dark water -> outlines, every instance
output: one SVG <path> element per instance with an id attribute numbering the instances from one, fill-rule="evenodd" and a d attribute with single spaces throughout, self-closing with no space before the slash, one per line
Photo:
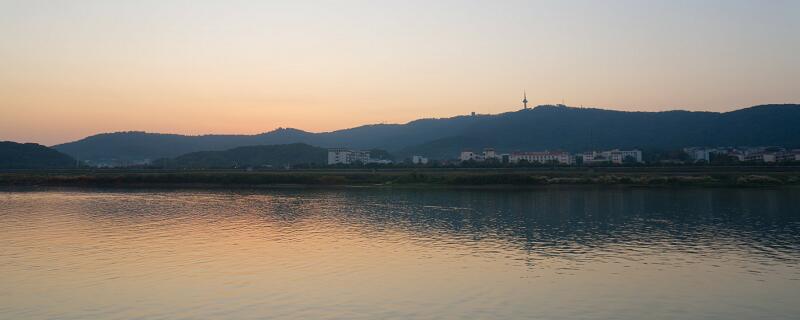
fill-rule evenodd
<path id="1" fill-rule="evenodd" d="M 0 192 L 0 319 L 583 319 L 800 319 L 800 189 L 642 189 L 562 188 L 520 191 L 389 190 L 383 189 L 228 191 L 72 191 Z"/>

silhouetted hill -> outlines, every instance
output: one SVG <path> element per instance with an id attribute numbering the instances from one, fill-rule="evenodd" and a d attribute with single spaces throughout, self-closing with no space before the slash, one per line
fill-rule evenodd
<path id="1" fill-rule="evenodd" d="M 273 131 L 257 135 L 211 135 L 191 136 L 172 134 L 149 133 L 135 131 L 98 134 L 73 142 L 54 146 L 53 148 L 82 159 L 101 162 L 124 161 L 134 161 L 147 159 L 170 158 L 191 152 L 204 151 L 224 150 L 241 146 L 294 143 L 305 141 L 307 136 L 313 136 L 313 134 L 294 129 L 278 129 Z"/>
<path id="2" fill-rule="evenodd" d="M 207 168 L 262 167 L 268 166 L 277 167 L 286 165 L 309 164 L 323 165 L 327 163 L 327 150 L 300 143 L 293 144 L 239 147 L 223 151 L 208 151 L 194 152 L 179 156 L 170 160 L 162 160 L 167 167 L 190 168 Z"/>
<path id="3" fill-rule="evenodd" d="M 206 150 L 223 150 L 239 146 L 304 143 L 320 147 L 346 147 L 362 149 L 378 148 L 390 151 L 402 157 L 418 154 L 435 158 L 454 158 L 460 150 L 467 148 L 478 149 L 491 145 L 501 151 L 557 149 L 576 152 L 594 149 L 619 148 L 670 149 L 688 146 L 751 145 L 779 145 L 787 147 L 800 147 L 800 104 L 758 106 L 725 113 L 677 111 L 657 112 L 631 112 L 558 106 L 541 106 L 531 109 L 492 115 L 461 116 L 438 119 L 422 119 L 403 124 L 386 124 L 370 125 L 324 133 L 311 133 L 294 129 L 281 129 L 257 135 L 217 135 L 191 136 L 129 132 L 96 135 L 75 142 L 54 146 L 58 150 L 73 155 L 80 154 L 80 159 L 135 159 L 172 157 L 188 152 Z"/>
<path id="4" fill-rule="evenodd" d="M 434 140 L 418 145 L 405 148 L 399 154 L 421 154 L 436 158 L 451 157 L 461 149 L 479 149 L 489 145 L 503 151 L 524 150 L 563 150 L 575 152 L 596 149 L 620 148 L 663 149 L 674 149 L 689 146 L 741 146 L 776 145 L 790 147 L 800 147 L 800 105 L 771 105 L 754 107 L 725 113 L 677 111 L 657 112 L 627 112 L 554 106 L 540 106 L 534 109 L 502 114 L 484 120 L 479 124 L 455 136 Z"/>
<path id="5" fill-rule="evenodd" d="M 19 143 L 7 141 L 2 141 L 0 144 L 0 169 L 35 169 L 75 167 L 76 161 L 67 155 L 42 145 L 31 143 Z"/>

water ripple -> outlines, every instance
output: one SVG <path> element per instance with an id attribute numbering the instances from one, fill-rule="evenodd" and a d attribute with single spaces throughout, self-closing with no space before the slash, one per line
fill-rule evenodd
<path id="1" fill-rule="evenodd" d="M 0 192 L 0 318 L 5 319 L 120 319 L 273 318 L 296 319 L 409 319 L 485 318 L 618 319 L 663 318 L 704 319 L 798 318 L 800 307 L 792 299 L 800 294 L 800 215 L 796 200 L 799 189 L 760 190 L 714 189 L 675 190 L 560 188 L 522 191 L 374 190 L 108 191 L 67 191 Z"/>

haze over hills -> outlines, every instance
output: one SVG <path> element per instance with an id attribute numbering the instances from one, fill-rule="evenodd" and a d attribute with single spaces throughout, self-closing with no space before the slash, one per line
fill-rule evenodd
<path id="1" fill-rule="evenodd" d="M 42 145 L 31 143 L 19 143 L 7 141 L 0 141 L 0 169 L 38 169 L 75 167 L 76 161 L 67 155 Z"/>
<path id="2" fill-rule="evenodd" d="M 54 146 L 58 150 L 84 160 L 99 161 L 113 159 L 134 161 L 144 159 L 171 158 L 190 152 L 223 150 L 243 146 L 303 143 L 318 147 L 345 147 L 357 149 L 382 148 L 403 157 L 415 154 L 441 159 L 454 158 L 461 149 L 478 149 L 489 146 L 503 151 L 526 150 L 562 150 L 574 152 L 607 148 L 675 149 L 687 146 L 709 146 L 778 145 L 793 148 L 800 147 L 800 105 L 794 104 L 764 105 L 723 113 L 678 111 L 654 112 L 632 112 L 560 106 L 544 106 L 493 115 L 460 116 L 437 119 L 422 119 L 403 124 L 376 124 L 329 132 L 313 133 L 295 129 L 280 129 L 256 135 L 213 135 L 193 136 L 136 132 L 124 132 L 100 134 L 76 141 Z"/>

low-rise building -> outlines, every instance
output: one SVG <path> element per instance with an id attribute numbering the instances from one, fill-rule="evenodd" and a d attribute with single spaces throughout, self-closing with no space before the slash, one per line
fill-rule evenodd
<path id="1" fill-rule="evenodd" d="M 461 161 L 473 161 L 480 162 L 494 159 L 499 161 L 502 157 L 502 155 L 496 153 L 495 149 L 491 148 L 485 148 L 482 153 L 477 153 L 470 150 L 465 150 L 461 152 L 459 159 Z"/>
<path id="2" fill-rule="evenodd" d="M 485 148 L 483 154 L 485 160 L 494 159 L 500 158 L 496 152 L 495 149 L 491 148 Z"/>
<path id="3" fill-rule="evenodd" d="M 427 164 L 429 160 L 427 159 L 429 158 L 417 155 L 414 155 L 412 158 L 412 163 L 415 164 Z"/>
<path id="4" fill-rule="evenodd" d="M 370 151 L 352 150 L 340 148 L 333 149 L 328 149 L 328 164 L 331 165 L 338 164 L 371 163 L 370 155 Z"/>
<path id="5" fill-rule="evenodd" d="M 688 148 L 684 148 L 683 150 L 689 157 L 692 161 L 697 162 L 702 161 L 709 162 L 711 159 L 711 155 L 715 149 L 706 148 L 702 147 L 690 147 Z"/>
<path id="6" fill-rule="evenodd" d="M 776 153 L 762 152 L 751 152 L 753 153 L 749 153 L 744 156 L 744 161 L 755 162 L 761 162 L 770 163 L 775 162 L 777 161 L 777 157 Z"/>
<path id="7" fill-rule="evenodd" d="M 792 150 L 783 150 L 771 153 L 773 154 L 776 162 L 787 162 L 800 161 L 800 149 L 796 149 Z M 766 158 L 771 160 L 770 155 Z"/>
<path id="8" fill-rule="evenodd" d="M 461 152 L 459 159 L 461 161 L 484 161 L 484 158 L 482 154 L 475 153 L 469 150 L 466 150 Z"/>
<path id="9" fill-rule="evenodd" d="M 582 161 L 587 164 L 608 162 L 616 164 L 621 164 L 627 162 L 632 162 L 643 163 L 641 150 L 626 150 L 612 149 L 614 150 L 602 151 L 596 151 L 584 152 L 582 155 Z"/>
<path id="10" fill-rule="evenodd" d="M 569 153 L 565 152 L 552 152 L 547 151 L 543 152 L 512 152 L 508 160 L 512 163 L 518 163 L 524 161 L 531 163 L 550 163 L 555 162 L 560 164 L 564 164 L 568 165 L 574 162 L 572 158 Z"/>
<path id="11" fill-rule="evenodd" d="M 590 152 L 585 152 L 580 155 L 583 163 L 588 164 L 602 162 L 610 162 L 610 160 L 603 157 L 602 153 L 595 151 L 588 151 Z"/>
<path id="12" fill-rule="evenodd" d="M 771 146 L 769 147 L 752 147 L 744 149 L 744 161 L 759 162 L 772 163 L 780 161 L 786 158 L 787 153 L 786 149 L 782 147 Z"/>
<path id="13" fill-rule="evenodd" d="M 635 149 L 633 150 L 612 150 L 612 155 L 617 154 L 621 155 L 620 162 L 618 163 L 622 163 L 629 159 L 638 163 L 642 163 L 643 162 L 642 153 L 640 150 Z"/>

